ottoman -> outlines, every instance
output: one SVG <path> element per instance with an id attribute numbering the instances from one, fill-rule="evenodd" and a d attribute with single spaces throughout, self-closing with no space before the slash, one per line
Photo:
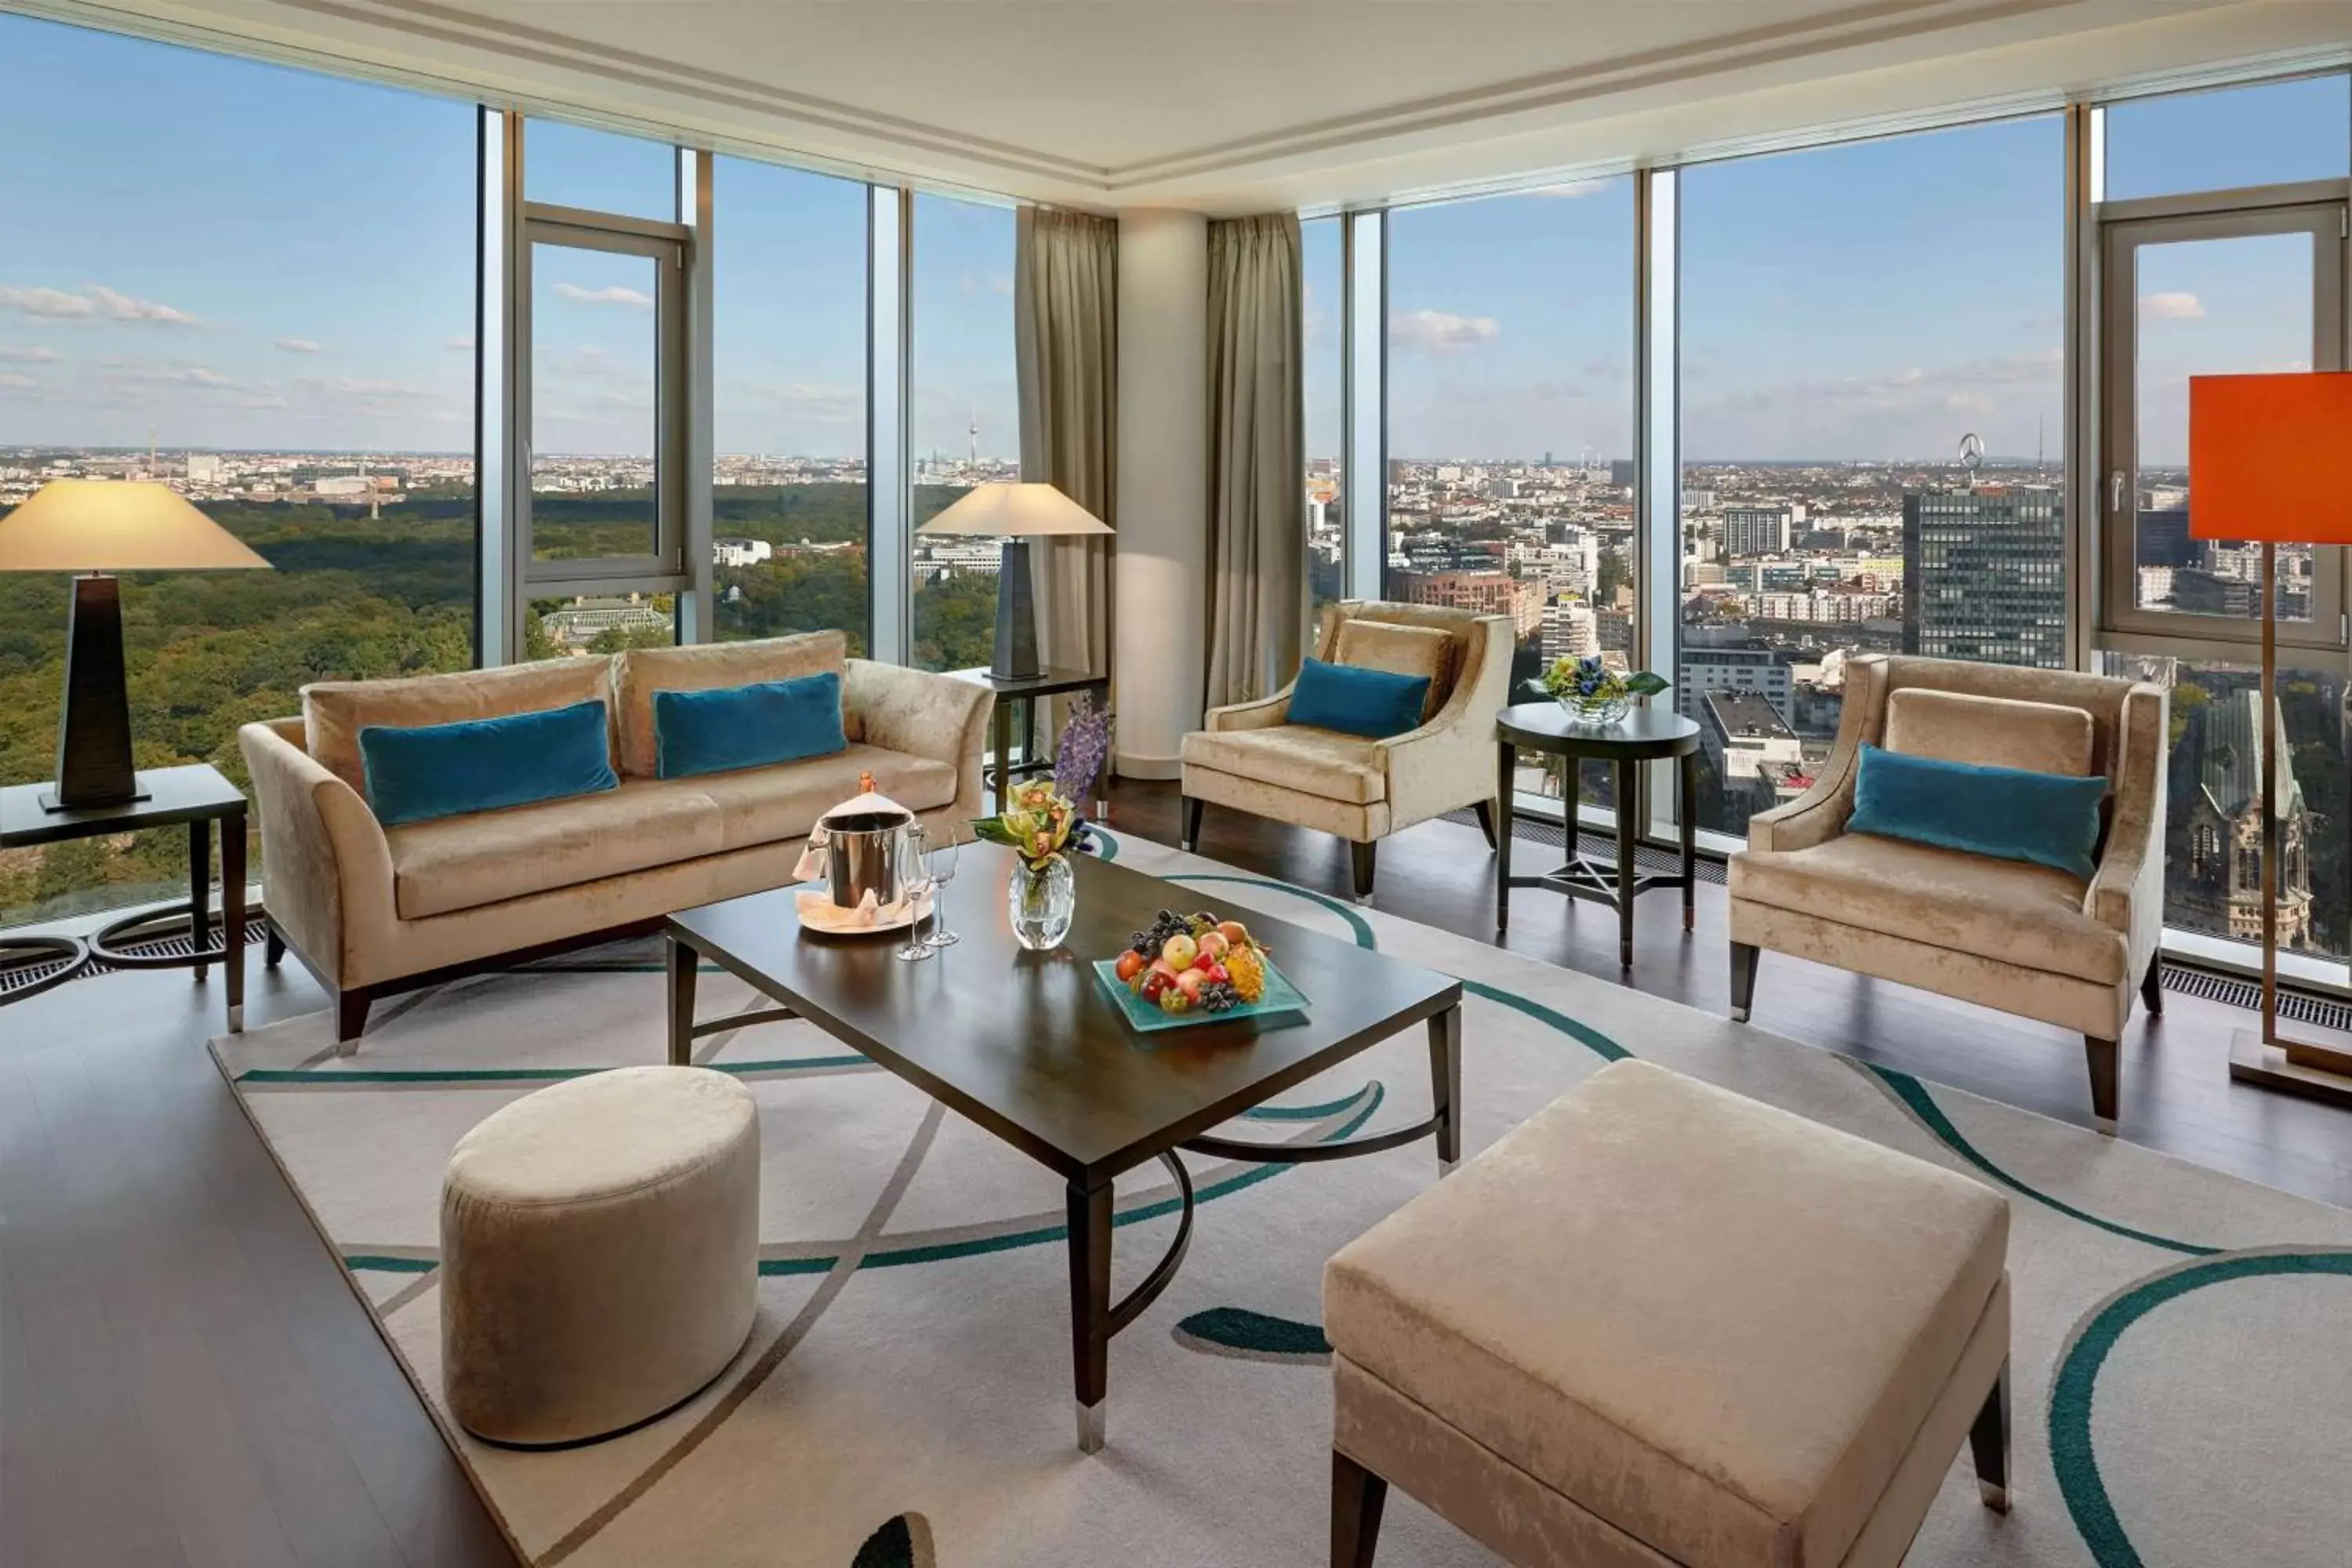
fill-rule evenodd
<path id="1" fill-rule="evenodd" d="M 453 1416 L 468 1431 L 498 1443 L 566 1444 L 614 1433 L 667 1411 L 709 1384 L 739 1352 L 751 1326 L 756 1299 L 760 1152 L 756 1106 L 749 1090 L 724 1074 L 698 1068 L 635 1067 L 592 1074 L 536 1091 L 492 1114 L 457 1142 L 445 1179 L 441 1206 L 443 1379 Z"/>
<path id="2" fill-rule="evenodd" d="M 1683 1568 L 1859 1568 L 1900 1563 L 1963 1441 L 1969 1438 L 1985 1502 L 2007 1510 L 2008 1204 L 1985 1184 L 1643 1062 L 1610 1065 L 1337 1254 L 1324 1276 L 1326 1331 L 1334 1350 L 1333 1564 L 1370 1565 L 1386 1486 L 1393 1483 L 1512 1563 Z"/>

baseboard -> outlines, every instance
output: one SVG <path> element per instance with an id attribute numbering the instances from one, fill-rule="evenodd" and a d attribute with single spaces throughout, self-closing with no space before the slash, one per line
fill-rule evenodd
<path id="1" fill-rule="evenodd" d="M 1175 780 L 1181 777 L 1181 761 L 1177 756 L 1157 757 L 1141 756 L 1130 753 L 1119 753 L 1114 764 L 1117 776 L 1139 780 L 1159 781 Z"/>

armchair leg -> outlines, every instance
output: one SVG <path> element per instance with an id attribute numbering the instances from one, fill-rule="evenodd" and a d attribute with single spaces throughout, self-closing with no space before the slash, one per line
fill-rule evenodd
<path id="1" fill-rule="evenodd" d="M 1473 809 L 1491 851 L 1498 847 L 1498 822 L 1502 820 L 1501 808 L 1496 801 L 1481 800 L 1474 803 Z"/>
<path id="2" fill-rule="evenodd" d="M 2147 1012 L 2152 1016 L 2162 1016 L 2164 1005 L 2161 978 L 2161 952 L 2151 955 L 2147 967 L 2140 984 L 2140 995 Z"/>
<path id="3" fill-rule="evenodd" d="M 2009 1479 L 2011 1447 L 2010 1368 L 2005 1361 L 1995 1384 L 1977 1415 L 1970 1433 L 1972 1458 L 1979 1484 L 1980 1498 L 1986 1507 L 2003 1515 L 2010 1511 Z"/>
<path id="4" fill-rule="evenodd" d="M 1377 847 L 1375 843 L 1350 841 L 1352 880 L 1356 901 L 1360 903 L 1369 902 L 1373 889 Z"/>
<path id="5" fill-rule="evenodd" d="M 1332 1453 L 1331 1568 L 1372 1568 L 1388 1482 L 1335 1448 Z"/>
<path id="6" fill-rule="evenodd" d="M 1730 966 L 1730 1018 L 1736 1022 L 1747 1022 L 1749 1018 L 1758 965 L 1760 952 L 1756 945 L 1734 942 L 1729 946 Z"/>
<path id="7" fill-rule="evenodd" d="M 2090 1079 L 2095 1121 L 2099 1131 L 2112 1136 L 2116 1129 L 2119 1058 L 2118 1041 L 2085 1035 L 2084 1039 L 2087 1063 Z"/>
<path id="8" fill-rule="evenodd" d="M 287 949 L 285 940 L 274 922 L 265 922 L 265 967 L 273 969 L 278 967 L 284 958 Z"/>
<path id="9" fill-rule="evenodd" d="M 363 990 L 346 990 L 337 993 L 335 999 L 337 1054 L 347 1057 L 355 1054 L 365 1026 L 372 1001 L 371 995 Z"/>
<path id="10" fill-rule="evenodd" d="M 1188 853 L 1196 851 L 1204 803 L 1199 798 L 1185 796 L 1182 800 L 1180 847 Z"/>

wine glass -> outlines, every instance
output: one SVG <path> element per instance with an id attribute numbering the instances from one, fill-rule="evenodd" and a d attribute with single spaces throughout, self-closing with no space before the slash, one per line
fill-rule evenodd
<path id="1" fill-rule="evenodd" d="M 908 826 L 901 847 L 901 894 L 908 906 L 909 921 L 906 942 L 895 951 L 897 959 L 912 962 L 932 957 L 934 950 L 919 937 L 920 898 L 933 886 L 925 852 L 926 832 L 920 826 Z"/>
<path id="2" fill-rule="evenodd" d="M 929 885 L 934 889 L 933 932 L 926 939 L 928 946 L 939 949 L 955 944 L 961 938 L 948 929 L 944 918 L 944 893 L 952 881 L 957 869 L 960 844 L 951 832 L 940 839 L 929 857 Z"/>

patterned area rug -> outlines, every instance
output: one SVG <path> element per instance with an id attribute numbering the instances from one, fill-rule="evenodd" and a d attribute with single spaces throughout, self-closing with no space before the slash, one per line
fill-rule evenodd
<path id="1" fill-rule="evenodd" d="M 751 1086 L 761 1103 L 765 1173 L 761 1310 L 749 1345 L 715 1385 L 660 1421 L 599 1445 L 548 1453 L 452 1440 L 522 1554 L 539 1565 L 822 1564 L 821 1568 L 1318 1564 L 1326 1553 L 1328 1398 L 1318 1283 L 1327 1256 L 1435 1179 L 1428 1143 L 1332 1164 L 1196 1167 L 1201 1203 L 1192 1252 L 1171 1288 L 1112 1345 L 1108 1448 L 1089 1458 L 1071 1443 L 1061 1184 L 1045 1171 L 799 1021 L 795 1021 L 707 1038 L 707 1060 Z M 2012 1199 L 2017 1507 L 2004 1519 L 1979 1508 L 1965 1458 L 1955 1468 L 1909 1560 L 1916 1564 L 2345 1566 L 2352 1510 L 2341 1468 L 2352 1433 L 2352 1215 L 1427 928 L 1287 888 L 1140 840 L 1120 841 L 1121 858 L 1196 889 L 1188 906 L 1269 912 L 1462 977 L 1467 985 L 1463 1074 L 1470 1153 L 1617 1055 L 1641 1056 L 1989 1181 Z M 446 986 L 387 1008 L 354 1058 L 335 1058 L 324 1015 L 215 1042 L 215 1056 L 425 1395 L 439 1407 L 436 1191 L 453 1142 L 488 1113 L 554 1078 L 664 1058 L 663 983 L 643 946 Z M 1426 1047 L 1414 1029 L 1228 1131 L 1265 1139 L 1332 1140 L 1425 1115 Z M 1166 1247 L 1175 1204 L 1156 1166 L 1120 1186 L 1117 1289 L 1128 1289 Z M 1491 1563 L 1490 1555 L 1399 1495 L 1381 1538 L 1382 1568 Z M 992 981 L 949 954 L 919 970 L 945 1006 L 988 1006 Z M 714 974 L 703 984 L 705 1016 L 750 1002 L 739 982 Z"/>

